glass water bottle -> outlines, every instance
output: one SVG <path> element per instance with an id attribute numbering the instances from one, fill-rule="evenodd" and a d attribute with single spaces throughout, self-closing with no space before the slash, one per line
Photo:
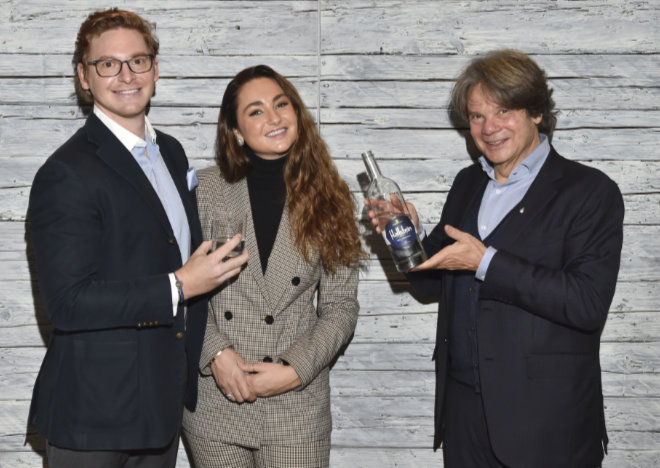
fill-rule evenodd
<path id="1" fill-rule="evenodd" d="M 366 198 L 372 200 L 369 209 L 375 211 L 381 222 L 382 233 L 395 265 L 399 272 L 404 272 L 422 263 L 427 257 L 424 251 L 417 232 L 404 199 L 398 186 L 393 180 L 383 176 L 371 151 L 361 154 L 371 181 L 366 193 Z"/>

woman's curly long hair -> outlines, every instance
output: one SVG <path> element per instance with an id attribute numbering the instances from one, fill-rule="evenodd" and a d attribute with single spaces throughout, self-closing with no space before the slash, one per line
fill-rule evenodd
<path id="1" fill-rule="evenodd" d="M 242 147 L 238 145 L 233 131 L 238 127 L 237 116 L 238 98 L 241 88 L 255 78 L 267 78 L 276 82 L 291 101 L 298 119 L 298 136 L 289 150 L 284 172 L 284 177 L 287 193 L 288 213 L 296 247 L 305 260 L 309 263 L 311 251 L 315 250 L 320 254 L 325 270 L 333 273 L 339 265 L 355 266 L 364 255 L 355 218 L 355 200 L 347 184 L 340 176 L 321 137 L 313 120 L 295 87 L 285 78 L 266 65 L 257 65 L 243 70 L 230 81 L 223 96 L 217 130 L 216 151 L 216 161 L 225 180 L 230 183 L 235 183 L 246 176 L 250 167 L 250 162 Z"/>

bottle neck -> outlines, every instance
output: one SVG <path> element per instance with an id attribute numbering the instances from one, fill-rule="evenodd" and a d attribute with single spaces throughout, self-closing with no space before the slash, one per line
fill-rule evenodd
<path id="1" fill-rule="evenodd" d="M 368 151 L 367 153 L 362 153 L 362 157 L 369 176 L 372 181 L 383 176 L 377 164 L 374 156 L 372 152 Z"/>

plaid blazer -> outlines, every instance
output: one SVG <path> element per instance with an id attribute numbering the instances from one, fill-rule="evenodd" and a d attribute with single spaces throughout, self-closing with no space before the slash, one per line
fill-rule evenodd
<path id="1" fill-rule="evenodd" d="M 335 274 L 325 273 L 319 254 L 314 252 L 309 263 L 305 262 L 294 246 L 287 211 L 285 207 L 265 274 L 263 274 L 255 235 L 246 179 L 230 185 L 223 180 L 216 166 L 199 171 L 198 205 L 205 237 L 209 239 L 210 219 L 229 215 L 246 217 L 245 238 L 250 257 L 246 267 L 237 278 L 216 291 L 210 300 L 207 325 L 200 362 L 199 392 L 196 412 L 185 411 L 184 428 L 198 436 L 243 446 L 257 448 L 262 445 L 294 445 L 329 438 L 332 425 L 330 408 L 329 365 L 342 346 L 348 342 L 356 325 L 359 306 L 357 299 L 358 272 L 356 268 L 339 267 Z M 286 361 L 295 369 L 302 383 L 300 387 L 284 394 L 238 405 L 227 400 L 218 388 L 207 364 L 216 353 L 229 345 L 247 361 L 261 361 L 268 357 L 275 362 Z"/>

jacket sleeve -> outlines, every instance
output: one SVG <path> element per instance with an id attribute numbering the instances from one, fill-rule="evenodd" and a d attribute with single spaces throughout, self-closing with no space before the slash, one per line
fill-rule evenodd
<path id="1" fill-rule="evenodd" d="M 468 174 L 474 168 L 468 167 L 458 173 L 447 196 L 439 222 L 422 242 L 425 252 L 429 258 L 455 241 L 447 236 L 444 229 L 446 224 L 457 226 L 459 218 L 464 208 L 465 200 L 474 190 L 466 181 Z M 439 270 L 428 270 L 419 272 L 410 272 L 405 275 L 415 290 L 427 299 L 436 299 L 440 297 L 442 292 L 442 278 L 443 272 Z"/>
<path id="2" fill-rule="evenodd" d="M 353 334 L 357 321 L 359 306 L 357 298 L 358 274 L 358 269 L 340 266 L 334 274 L 323 272 L 320 280 L 318 302 L 318 319 L 310 331 L 300 337 L 282 354 L 281 358 L 290 364 L 296 371 L 302 383 L 300 389 L 309 384 L 324 368 L 328 366 L 343 345 L 347 343 Z"/>
<path id="3" fill-rule="evenodd" d="M 195 192 L 196 196 L 198 212 L 202 223 L 202 239 L 211 239 L 211 230 L 210 221 L 215 206 L 222 203 L 222 199 L 217 185 L 217 181 L 220 176 L 218 172 L 214 169 L 209 168 L 198 173 L 199 183 Z M 208 302 L 208 308 L 207 321 L 203 344 L 199 364 L 199 368 L 202 375 L 208 376 L 213 375 L 208 364 L 215 354 L 225 348 L 232 345 L 232 343 L 228 336 L 218 328 L 214 303 L 219 302 L 218 297 L 220 290 L 211 293 Z"/>
<path id="4" fill-rule="evenodd" d="M 86 180 L 69 166 L 55 159 L 50 159 L 38 172 L 33 183 L 28 210 L 29 232 L 35 252 L 40 291 L 47 313 L 55 328 L 64 331 L 76 331 L 140 326 L 146 322 L 152 325 L 173 323 L 171 288 L 167 272 L 139 278 L 130 278 L 130 272 L 125 272 L 124 278 L 113 280 L 99 279 L 100 264 L 112 253 L 103 252 L 102 243 L 104 214 L 98 199 L 99 195 L 92 188 L 94 181 Z"/>
<path id="5" fill-rule="evenodd" d="M 232 345 L 232 344 L 228 337 L 218 329 L 212 300 L 209 300 L 209 312 L 207 315 L 207 321 L 206 328 L 199 364 L 200 373 L 205 376 L 210 376 L 212 373 L 209 364 L 212 358 L 220 351 Z"/>
<path id="6" fill-rule="evenodd" d="M 619 268 L 623 234 L 623 224 L 624 208 L 622 196 L 616 184 L 601 173 L 600 177 L 582 181 L 590 190 L 581 192 L 583 199 L 572 201 L 562 214 L 563 219 L 570 218 L 562 242 L 562 264 L 558 269 L 535 264 L 512 251 L 499 250 L 492 259 L 480 292 L 480 299 L 489 299 L 510 304 L 557 323 L 585 331 L 594 331 L 603 326 L 613 297 Z"/>
<path id="7" fill-rule="evenodd" d="M 408 279 L 415 290 L 421 295 L 428 299 L 436 299 L 441 296 L 442 286 L 442 272 L 438 270 L 426 270 L 428 271 L 412 272 L 405 273 L 406 278 Z M 451 239 L 444 233 L 444 222 L 442 221 L 436 225 L 432 231 L 422 242 L 424 250 L 429 258 L 450 243 Z"/>

